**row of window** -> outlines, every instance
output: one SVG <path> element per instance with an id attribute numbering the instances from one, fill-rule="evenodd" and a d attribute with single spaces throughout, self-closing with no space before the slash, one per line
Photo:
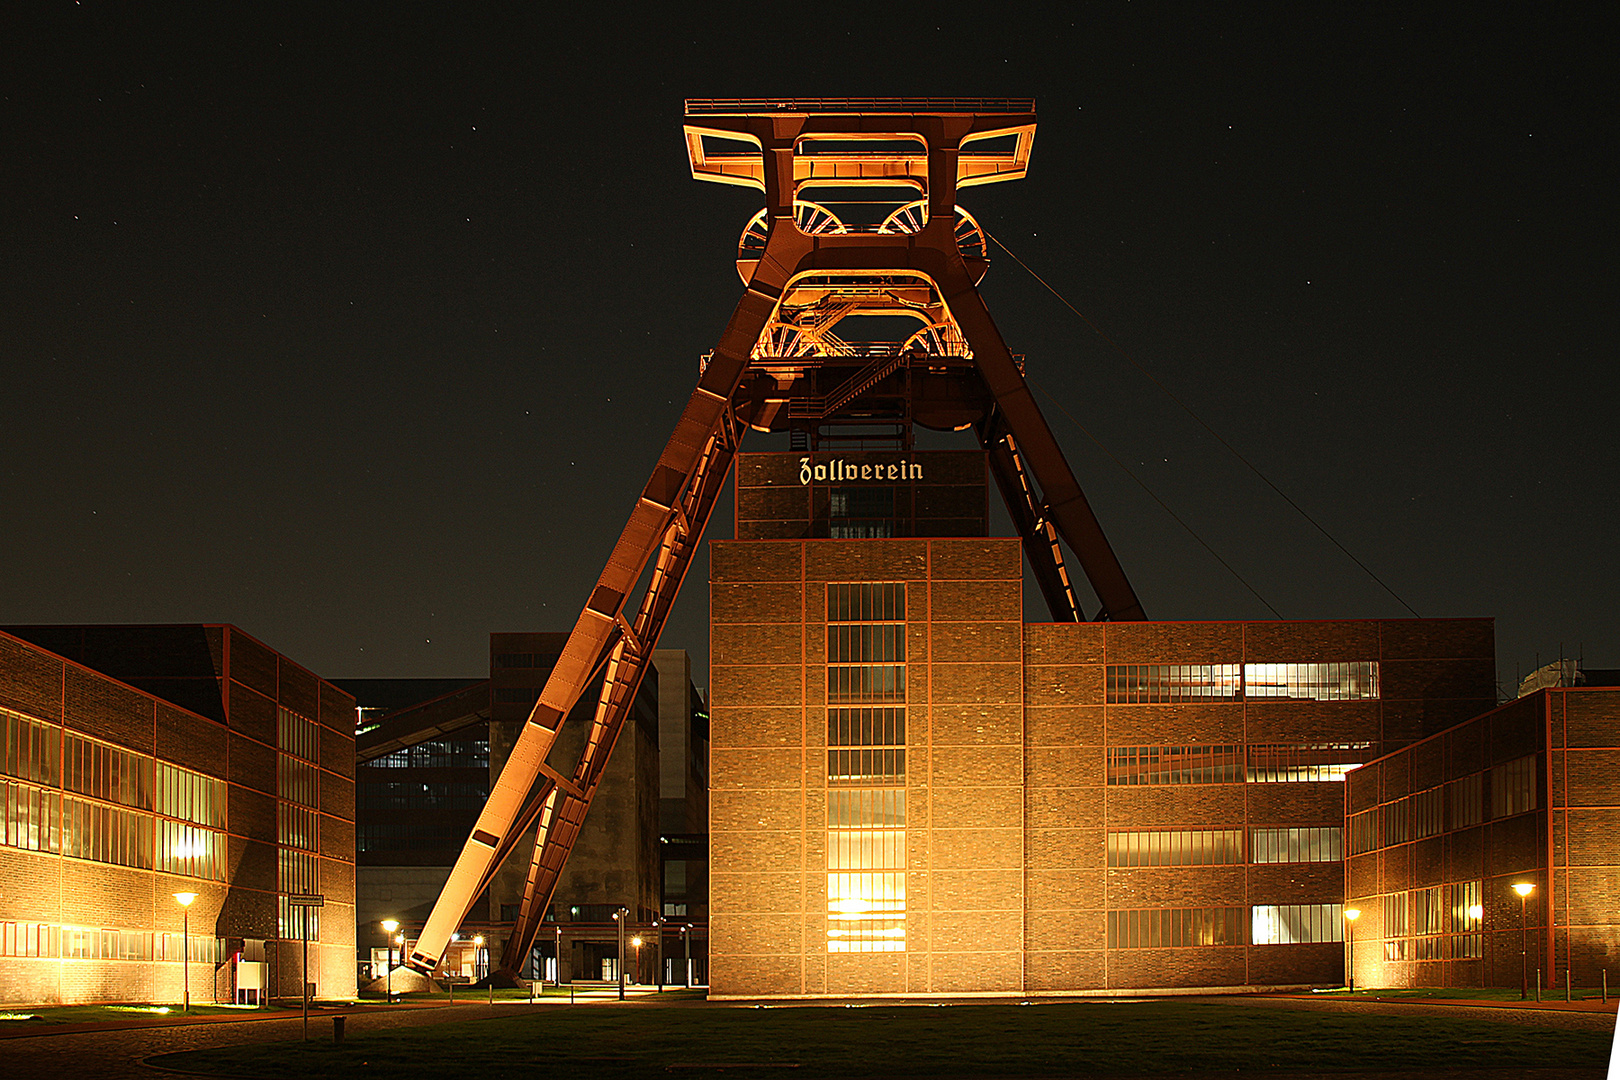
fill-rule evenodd
<path id="1" fill-rule="evenodd" d="M 15 922 L 0 922 L 0 957 L 28 957 L 96 960 L 180 961 L 189 946 L 189 960 L 194 963 L 223 963 L 226 958 L 226 941 L 196 934 L 191 935 Z"/>
<path id="2" fill-rule="evenodd" d="M 1245 859 L 1243 830 L 1166 830 L 1110 831 L 1107 837 L 1107 866 L 1120 868 L 1164 866 L 1182 866 L 1335 862 L 1342 858 L 1342 829 L 1338 827 L 1281 827 L 1248 829 L 1249 851 Z"/>
<path id="3" fill-rule="evenodd" d="M 224 781 L 106 743 L 0 708 L 0 722 L 5 727 L 0 773 L 49 787 L 59 786 L 70 792 L 216 828 L 224 828 L 226 815 L 226 786 Z"/>
<path id="4" fill-rule="evenodd" d="M 1212 664 L 1142 664 L 1106 665 L 1105 701 L 1110 704 L 1166 704 L 1207 701 L 1233 701 L 1243 699 L 1276 699 L 1330 701 L 1371 700 L 1379 697 L 1378 662 Z"/>
<path id="5" fill-rule="evenodd" d="M 1207 907 L 1110 911 L 1107 915 L 1107 947 L 1111 949 L 1168 948 L 1244 945 L 1244 921 L 1249 923 L 1248 943 L 1257 946 L 1339 942 L 1343 940 L 1342 907 L 1337 904 L 1297 904 L 1293 905 L 1257 905 L 1247 909 L 1243 907 Z"/>
<path id="6" fill-rule="evenodd" d="M 1322 782 L 1342 781 L 1347 773 L 1363 765 L 1370 755 L 1370 742 L 1295 744 L 1214 744 L 1179 746 L 1128 746 L 1107 748 L 1106 782 L 1110 785 L 1165 785 L 1188 784 Z"/>
<path id="7" fill-rule="evenodd" d="M 1488 781 L 1490 818 L 1499 819 L 1537 809 L 1537 756 L 1529 755 L 1421 792 L 1400 798 L 1350 816 L 1351 854 L 1362 854 L 1414 840 L 1479 825 L 1486 819 L 1486 794 Z"/>
<path id="8" fill-rule="evenodd" d="M 367 764 L 387 768 L 454 768 L 487 769 L 489 765 L 489 745 L 487 733 L 458 734 L 422 742 L 384 755 Z"/>
<path id="9" fill-rule="evenodd" d="M 367 781 L 357 785 L 357 810 L 378 812 L 396 810 L 481 810 L 488 799 L 488 784 L 473 782 L 377 782 Z"/>
<path id="10" fill-rule="evenodd" d="M 1422 889 L 1386 894 L 1380 898 L 1384 960 L 1389 961 L 1477 959 L 1483 956 L 1482 911 L 1482 882 L 1476 880 L 1443 884 Z"/>
<path id="11" fill-rule="evenodd" d="M 225 833 L 161 818 L 143 812 L 95 802 L 8 780 L 0 780 L 0 810 L 5 818 L 0 826 L 0 845 L 143 869 L 153 869 L 211 880 L 225 880 Z"/>

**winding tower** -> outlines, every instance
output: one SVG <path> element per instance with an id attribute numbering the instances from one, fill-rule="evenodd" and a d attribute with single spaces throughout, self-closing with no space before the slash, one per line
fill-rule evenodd
<path id="1" fill-rule="evenodd" d="M 747 430 L 787 434 L 790 446 L 809 455 L 845 448 L 911 451 L 915 428 L 973 432 L 1003 498 L 1054 621 L 1142 620 L 1143 610 L 1023 377 L 1021 359 L 1009 351 L 976 288 L 990 264 L 986 234 L 956 199 L 961 188 L 1022 178 L 1028 168 L 1035 129 L 1034 102 L 1026 99 L 699 99 L 687 101 L 685 135 L 693 178 L 759 189 L 766 203 L 743 229 L 735 261 L 745 289 L 717 346 L 702 359 L 700 378 L 490 795 L 408 962 L 421 971 L 436 968 L 455 930 L 502 864 L 534 829 L 523 898 L 499 968 L 515 974 L 527 955 L 701 536 Z M 575 761 L 552 761 L 566 718 L 587 692 L 597 701 Z M 1098 601 L 1089 614 L 1070 574 L 1065 543 Z"/>

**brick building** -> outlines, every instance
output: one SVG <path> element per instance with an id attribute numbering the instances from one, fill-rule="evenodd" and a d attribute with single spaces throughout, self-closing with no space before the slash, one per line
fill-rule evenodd
<path id="1" fill-rule="evenodd" d="M 1572 974 L 1575 985 L 1594 986 L 1620 961 L 1620 687 L 1541 689 L 1371 763 L 1351 776 L 1346 792 L 1349 824 L 1346 903 L 1355 909 L 1354 972 L 1359 986 L 1518 986 L 1540 975 L 1547 986 L 1559 986 Z M 1532 886 L 1522 901 L 1513 885 Z"/>
<path id="2" fill-rule="evenodd" d="M 196 893 L 189 912 L 190 989 L 194 1000 L 232 1001 L 238 991 L 257 990 L 255 997 L 298 997 L 305 978 L 321 998 L 354 995 L 353 699 L 233 626 L 124 626 L 12 627 L 0 634 L 0 721 L 5 728 L 0 764 L 5 820 L 0 842 L 0 1002 L 172 1000 L 182 997 L 182 911 L 173 894 Z M 309 972 L 302 968 L 302 911 L 287 900 L 308 893 L 325 897 L 309 921 Z"/>
<path id="3" fill-rule="evenodd" d="M 1327 622 L 1025 624 L 1021 541 L 987 537 L 983 455 L 889 452 L 739 455 L 736 540 L 711 544 L 711 985 L 716 996 L 972 993 L 1339 984 L 1342 978 L 1344 780 L 1351 769 L 1487 711 L 1495 701 L 1493 628 L 1489 620 L 1366 620 Z"/>

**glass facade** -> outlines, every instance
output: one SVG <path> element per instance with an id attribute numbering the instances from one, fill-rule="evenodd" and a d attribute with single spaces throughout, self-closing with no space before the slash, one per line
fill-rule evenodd
<path id="1" fill-rule="evenodd" d="M 1342 827 L 1291 827 L 1287 828 L 1255 828 L 1250 831 L 1251 845 L 1251 861 L 1256 864 L 1283 863 L 1339 862 L 1342 857 Z"/>
<path id="2" fill-rule="evenodd" d="M 905 789 L 905 587 L 904 583 L 828 584 L 827 589 L 827 701 L 844 707 L 828 707 L 827 879 L 828 913 L 827 948 L 829 952 L 891 952 L 905 949 L 906 794 Z"/>

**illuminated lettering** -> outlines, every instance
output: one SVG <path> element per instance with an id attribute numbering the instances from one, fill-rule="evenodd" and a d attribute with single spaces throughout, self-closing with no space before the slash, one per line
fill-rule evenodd
<path id="1" fill-rule="evenodd" d="M 807 485 L 813 482 L 845 482 L 853 480 L 922 480 L 924 475 L 922 463 L 901 460 L 897 463 L 862 464 L 858 465 L 838 459 L 822 463 L 814 463 L 810 457 L 801 457 L 799 461 L 798 478 L 801 485 Z"/>

